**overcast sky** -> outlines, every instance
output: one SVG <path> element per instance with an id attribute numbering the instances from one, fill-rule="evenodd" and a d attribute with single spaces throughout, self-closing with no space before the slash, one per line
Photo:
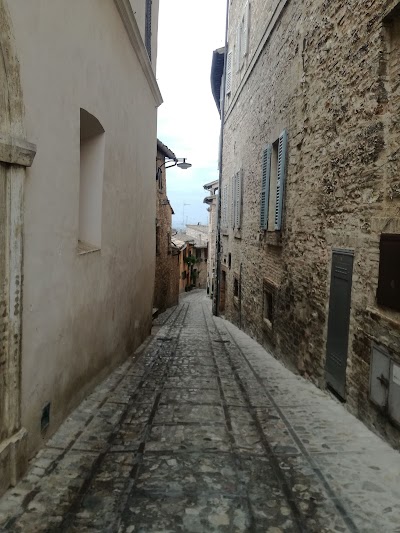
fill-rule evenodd
<path id="1" fill-rule="evenodd" d="M 218 146 L 220 122 L 218 112 L 211 92 L 210 75 L 213 50 L 224 45 L 226 0 L 204 0 L 197 2 L 190 0 L 160 0 L 157 71 L 157 77 L 164 102 L 158 110 L 158 138 L 172 150 L 178 158 L 185 157 L 193 165 L 191 169 L 182 170 L 175 167 L 167 171 L 167 193 L 175 214 L 173 218 L 173 227 L 182 226 L 184 206 L 184 222 L 190 224 L 207 223 L 208 215 L 203 199 L 208 194 L 203 188 L 204 184 L 218 178 Z"/>

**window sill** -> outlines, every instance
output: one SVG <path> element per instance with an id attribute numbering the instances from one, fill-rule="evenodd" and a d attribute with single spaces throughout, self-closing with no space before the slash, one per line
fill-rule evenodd
<path id="1" fill-rule="evenodd" d="M 388 311 L 372 307 L 367 307 L 366 310 L 371 316 L 381 319 L 387 322 L 396 329 L 400 330 L 400 313 L 396 311 Z M 396 316 L 390 316 L 389 313 L 392 315 L 398 315 Z"/>
<path id="2" fill-rule="evenodd" d="M 229 232 L 228 228 L 221 228 L 221 234 L 225 236 L 229 236 Z"/>
<path id="3" fill-rule="evenodd" d="M 242 237 L 241 230 L 239 229 L 235 229 L 234 232 L 234 238 L 239 239 L 243 238 Z"/>
<path id="4" fill-rule="evenodd" d="M 268 231 L 264 231 L 264 242 L 269 246 L 282 247 L 282 235 L 280 230 L 276 231 L 270 231 L 266 230 Z"/>
<path id="5" fill-rule="evenodd" d="M 92 245 L 82 241 L 78 241 L 77 250 L 77 255 L 84 255 L 89 254 L 95 252 L 99 252 L 102 250 L 98 247 Z"/>

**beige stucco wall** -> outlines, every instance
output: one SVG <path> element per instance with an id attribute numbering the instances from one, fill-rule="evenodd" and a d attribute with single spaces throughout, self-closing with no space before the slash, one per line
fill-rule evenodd
<path id="1" fill-rule="evenodd" d="M 22 423 L 29 431 L 29 448 L 31 453 L 41 445 L 40 420 L 42 406 L 51 401 L 51 421 L 48 436 L 99 379 L 140 344 L 150 331 L 154 276 L 155 218 L 154 162 L 156 154 L 156 103 L 114 2 L 93 0 L 34 0 L 14 0 L 9 3 L 20 65 L 26 115 L 27 138 L 38 145 L 36 161 L 27 174 L 25 197 L 25 223 L 22 373 Z M 105 148 L 101 251 L 83 255 L 76 254 L 79 216 L 79 120 L 81 107 L 96 116 L 105 129 Z"/>

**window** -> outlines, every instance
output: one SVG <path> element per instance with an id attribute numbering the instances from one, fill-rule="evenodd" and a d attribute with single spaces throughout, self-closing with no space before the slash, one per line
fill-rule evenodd
<path id="1" fill-rule="evenodd" d="M 264 148 L 262 162 L 262 178 L 260 216 L 260 227 L 264 230 L 281 230 L 283 213 L 283 202 L 286 174 L 287 144 L 287 133 L 285 129 L 273 144 L 269 144 Z"/>
<path id="2" fill-rule="evenodd" d="M 231 268 L 232 260 L 232 256 L 230 252 L 228 255 L 228 266 L 230 270 Z"/>
<path id="3" fill-rule="evenodd" d="M 379 275 L 377 295 L 377 303 L 381 305 L 400 312 L 400 235 L 394 234 L 382 234 L 380 241 L 380 254 Z"/>
<path id="4" fill-rule="evenodd" d="M 202 251 L 202 249 L 201 248 L 197 248 L 195 249 L 196 253 L 196 259 L 201 259 Z"/>
<path id="5" fill-rule="evenodd" d="M 145 44 L 148 54 L 150 60 L 151 62 L 151 48 L 152 26 L 151 22 L 152 16 L 152 0 L 146 0 L 146 4 L 145 25 Z"/>
<path id="6" fill-rule="evenodd" d="M 104 130 L 98 119 L 83 109 L 80 109 L 80 174 L 79 209 L 78 251 L 88 251 L 101 248 L 101 241 L 102 205 L 103 186 L 104 164 L 105 136 Z"/>
<path id="7" fill-rule="evenodd" d="M 274 322 L 274 309 L 277 291 L 277 286 L 271 280 L 265 279 L 263 281 L 263 320 L 267 328 L 271 330 Z"/>
<path id="8" fill-rule="evenodd" d="M 250 4 L 248 0 L 244 7 L 240 21 L 237 28 L 235 49 L 236 51 L 236 71 L 239 72 L 242 68 L 244 64 L 245 59 L 248 54 L 249 42 L 250 18 Z"/>
<path id="9" fill-rule="evenodd" d="M 162 191 L 163 189 L 163 172 L 162 168 L 159 167 L 157 170 L 157 182 L 159 191 Z M 162 162 L 165 163 L 165 161 Z"/>
<path id="10" fill-rule="evenodd" d="M 228 211 L 227 213 L 228 207 L 228 184 L 224 184 L 222 188 L 221 207 L 221 224 L 223 228 L 227 228 L 228 224 Z"/>
<path id="11" fill-rule="evenodd" d="M 271 291 L 264 287 L 263 298 L 264 298 L 263 307 L 263 314 L 264 320 L 268 325 L 272 326 L 273 320 L 273 295 Z"/>
<path id="12" fill-rule="evenodd" d="M 232 72 L 233 52 L 229 51 L 227 55 L 226 73 L 225 92 L 227 96 L 231 93 L 232 85 Z"/>
<path id="13" fill-rule="evenodd" d="M 231 222 L 232 228 L 236 229 L 240 229 L 241 225 L 242 198 L 242 171 L 238 171 L 232 178 L 231 197 Z"/>
<path id="14" fill-rule="evenodd" d="M 234 280 L 234 296 L 235 298 L 239 298 L 239 281 L 237 277 L 235 277 Z"/>

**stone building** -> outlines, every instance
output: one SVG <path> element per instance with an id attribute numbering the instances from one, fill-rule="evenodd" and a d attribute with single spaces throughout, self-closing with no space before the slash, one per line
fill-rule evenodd
<path id="1" fill-rule="evenodd" d="M 221 275 L 220 308 L 225 315 L 264 345 L 273 347 L 274 353 L 322 388 L 329 386 L 361 420 L 377 429 L 395 444 L 399 444 L 400 397 L 400 134 L 398 118 L 400 102 L 399 68 L 400 10 L 398 1 L 380 0 L 346 2 L 318 0 L 232 0 L 229 5 L 228 47 L 226 57 L 226 71 L 221 192 Z M 215 60 L 213 88 L 220 71 Z"/>
<path id="2" fill-rule="evenodd" d="M 167 196 L 166 169 L 166 160 L 176 161 L 176 157 L 174 153 L 158 139 L 157 144 L 157 149 L 156 186 L 157 190 L 156 209 L 156 266 L 155 273 L 154 306 L 159 312 L 163 311 L 167 308 L 178 304 L 179 296 L 179 263 L 177 255 L 173 253 L 173 248 L 171 243 L 172 231 L 171 227 L 173 210 Z"/>
<path id="3" fill-rule="evenodd" d="M 178 259 L 179 287 L 179 293 L 185 292 L 189 289 L 191 284 L 190 279 L 190 271 L 188 263 L 186 262 L 186 258 L 193 254 L 192 253 L 193 245 L 189 242 L 185 242 L 185 240 L 182 240 L 180 234 L 175 234 L 172 238 L 172 244 L 175 250 L 175 253 Z"/>
<path id="4" fill-rule="evenodd" d="M 213 298 L 214 287 L 215 265 L 216 236 L 217 228 L 217 201 L 218 199 L 217 194 L 219 183 L 218 179 L 203 185 L 204 189 L 208 191 L 209 195 L 203 201 L 209 206 L 207 209 L 209 213 L 208 236 L 208 251 L 207 274 L 207 293 Z"/>
<path id="5" fill-rule="evenodd" d="M 187 273 L 188 278 L 185 286 L 186 290 L 193 288 L 205 289 L 207 281 L 208 238 L 208 226 L 198 224 L 196 225 L 186 225 L 186 231 L 177 233 L 176 237 L 180 242 L 184 242 L 187 246 L 185 254 L 184 261 L 189 263 Z"/>
<path id="6" fill-rule="evenodd" d="M 0 259 L 0 493 L 16 481 L 26 466 L 27 461 L 98 381 L 138 347 L 149 333 L 151 327 L 155 256 L 155 205 L 154 170 L 157 108 L 162 101 L 155 75 L 157 46 L 158 0 L 75 1 L 45 0 L 30 2 L 23 0 L 0 0 Z"/>

